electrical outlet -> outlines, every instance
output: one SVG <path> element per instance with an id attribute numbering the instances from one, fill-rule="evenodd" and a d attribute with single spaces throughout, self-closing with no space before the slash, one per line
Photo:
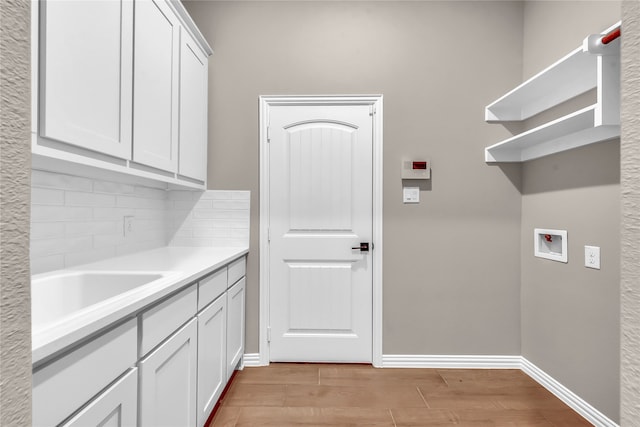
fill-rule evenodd
<path id="1" fill-rule="evenodd" d="M 134 233 L 134 216 L 125 216 L 124 219 L 123 223 L 124 225 L 123 230 L 123 234 L 125 238 L 126 238 L 130 236 Z"/>
<path id="2" fill-rule="evenodd" d="M 585 267 L 590 268 L 596 269 L 600 269 L 600 247 L 592 246 L 585 246 Z"/>

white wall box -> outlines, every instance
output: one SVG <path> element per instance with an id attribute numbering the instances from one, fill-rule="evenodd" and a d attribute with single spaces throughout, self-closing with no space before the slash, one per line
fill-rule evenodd
<path id="1" fill-rule="evenodd" d="M 522 162 L 589 144 L 620 137 L 620 38 L 606 45 L 601 44 L 602 35 L 591 35 L 585 39 L 583 45 L 520 85 L 485 108 L 485 120 L 490 123 L 501 122 L 523 121 L 588 91 L 597 89 L 597 100 L 595 104 L 517 135 L 486 148 L 485 162 Z M 603 33 L 605 34 L 620 26 L 619 22 Z"/>
<path id="2" fill-rule="evenodd" d="M 544 229 L 536 228 L 534 231 L 534 256 L 560 262 L 567 263 L 568 261 L 568 249 L 567 232 L 566 230 Z"/>
<path id="3" fill-rule="evenodd" d="M 223 294 L 198 315 L 198 364 L 197 423 L 198 427 L 203 427 L 223 391 L 227 381 L 226 360 L 226 346 L 227 326 L 226 322 L 227 312 L 227 306 L 226 295 Z"/>
<path id="4" fill-rule="evenodd" d="M 245 314 L 245 280 L 243 277 L 227 291 L 227 354 L 226 358 L 227 362 L 227 379 L 229 379 L 240 362 L 244 351 L 244 336 Z"/>
<path id="5" fill-rule="evenodd" d="M 84 344 L 58 359 L 33 372 L 33 426 L 49 426 L 58 425 L 136 363 L 137 325 L 135 319 L 129 321 Z"/>
<path id="6" fill-rule="evenodd" d="M 208 58 L 212 51 L 180 2 L 175 0 L 120 0 L 104 2 L 85 2 L 44 0 L 34 3 L 32 10 L 32 32 L 32 146 L 33 168 L 102 178 L 131 177 L 163 183 L 166 189 L 172 186 L 206 189 L 207 103 L 206 93 Z M 179 166 L 179 152 L 185 158 Z"/>
<path id="7" fill-rule="evenodd" d="M 195 426 L 196 416 L 197 370 L 197 320 L 193 319 L 141 361 L 139 365 L 140 373 L 140 396 L 139 419 L 141 426 Z"/>
<path id="8" fill-rule="evenodd" d="M 125 427 L 135 427 L 137 424 L 137 409 L 138 399 L 137 389 L 138 376 L 137 368 L 132 368 L 121 378 L 102 393 L 70 420 L 64 423 L 61 427 L 97 427 L 102 426 Z"/>

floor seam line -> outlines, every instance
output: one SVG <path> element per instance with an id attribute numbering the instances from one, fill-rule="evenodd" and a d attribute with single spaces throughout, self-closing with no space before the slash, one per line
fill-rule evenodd
<path id="1" fill-rule="evenodd" d="M 416 390 L 417 390 L 424 403 L 427 408 L 431 408 L 430 407 L 420 389 L 419 386 L 416 386 Z"/>
<path id="2" fill-rule="evenodd" d="M 391 408 L 388 408 L 389 413 L 391 417 L 394 427 L 397 427 L 397 424 L 393 415 Z"/>

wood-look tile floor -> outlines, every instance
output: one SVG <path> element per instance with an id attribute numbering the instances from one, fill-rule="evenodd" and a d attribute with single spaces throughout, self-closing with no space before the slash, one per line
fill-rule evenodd
<path id="1" fill-rule="evenodd" d="M 578 427 L 592 425 L 520 370 L 408 369 L 377 369 L 367 365 L 301 364 L 274 363 L 267 367 L 247 368 L 237 373 L 209 427 L 256 426 L 359 426 L 384 427 L 425 426 L 515 426 L 550 427 L 555 426 Z"/>

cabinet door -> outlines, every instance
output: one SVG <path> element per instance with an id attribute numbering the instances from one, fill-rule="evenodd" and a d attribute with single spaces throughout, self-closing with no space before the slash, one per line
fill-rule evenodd
<path id="1" fill-rule="evenodd" d="M 135 427 L 137 422 L 137 368 L 132 368 L 129 372 L 102 393 L 81 411 L 60 427 Z"/>
<path id="2" fill-rule="evenodd" d="M 226 296 L 223 294 L 198 315 L 198 403 L 197 407 L 198 413 L 198 426 L 203 427 L 221 394 L 224 389 L 227 380 L 226 365 Z"/>
<path id="3" fill-rule="evenodd" d="M 179 166 L 178 173 L 183 176 L 202 181 L 206 181 L 207 145 L 207 100 L 208 58 L 199 48 L 186 31 L 183 30 L 180 54 L 180 116 L 179 139 Z"/>
<path id="4" fill-rule="evenodd" d="M 196 427 L 196 404 L 197 380 L 196 376 L 197 364 L 197 319 L 194 318 L 146 357 L 139 362 L 140 377 L 140 390 L 139 425 L 143 427 L 177 426 L 186 427 Z"/>
<path id="5" fill-rule="evenodd" d="M 133 51 L 133 0 L 72 1 L 66 0 L 34 3 L 34 7 L 40 4 L 40 132 L 41 136 L 124 159 L 131 159 Z"/>
<path id="6" fill-rule="evenodd" d="M 227 325 L 227 380 L 231 377 L 236 366 L 243 356 L 244 346 L 245 312 L 245 278 L 243 278 L 227 291 L 227 306 L 228 310 Z"/>
<path id="7" fill-rule="evenodd" d="M 175 15 L 165 0 L 135 0 L 135 35 L 134 56 L 135 60 L 134 89 L 133 160 L 138 163 L 174 173 L 177 168 L 178 128 L 177 124 L 178 110 L 178 59 L 180 32 L 179 24 Z"/>

